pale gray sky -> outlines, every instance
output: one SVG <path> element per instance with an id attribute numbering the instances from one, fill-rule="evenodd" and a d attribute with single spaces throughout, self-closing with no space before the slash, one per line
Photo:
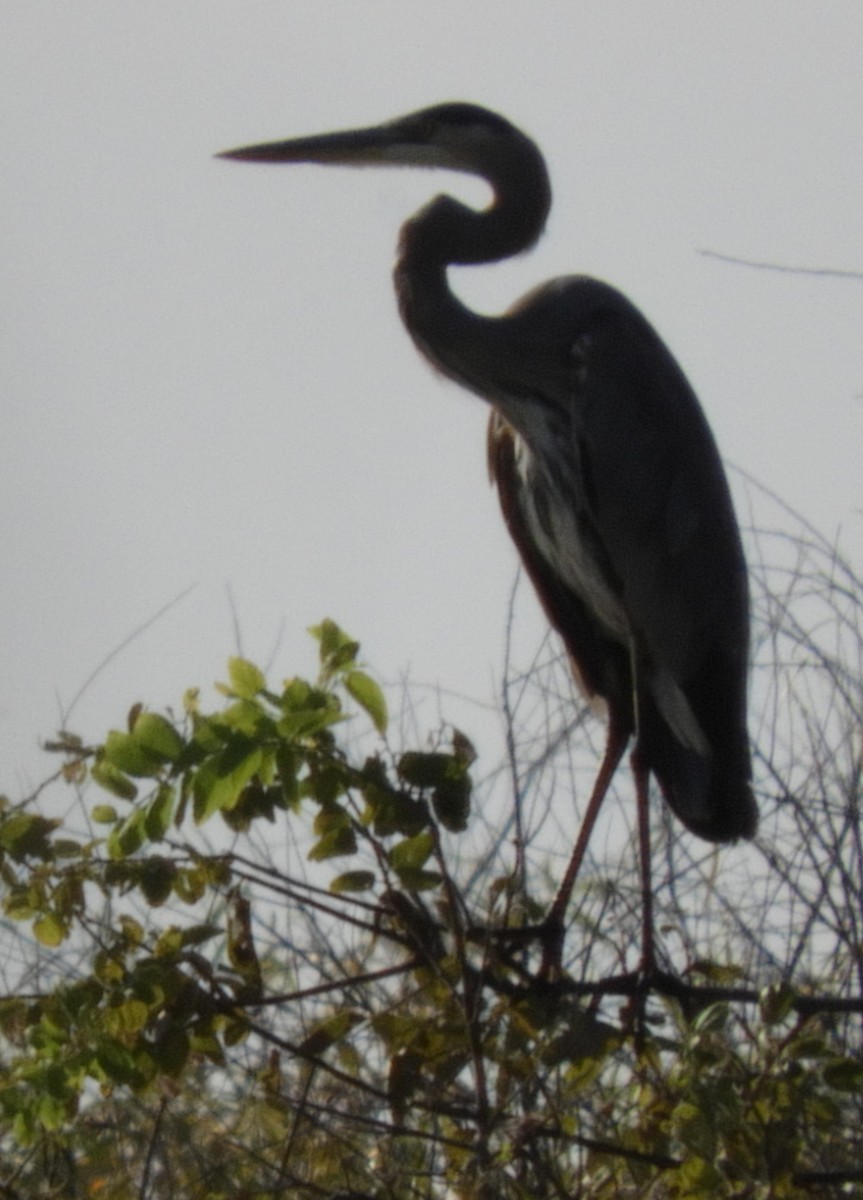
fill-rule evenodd
<path id="1" fill-rule="evenodd" d="M 76 706 L 71 726 L 96 738 L 134 702 L 175 703 L 188 684 L 210 685 L 235 647 L 227 587 L 232 590 L 246 654 L 267 661 L 284 626 L 272 675 L 314 668 L 305 626 L 329 614 L 362 639 L 366 658 L 388 679 L 408 668 L 417 679 L 489 700 L 500 672 L 507 603 L 516 561 L 484 473 L 484 405 L 430 373 L 399 326 L 389 274 L 399 224 L 437 189 L 483 198 L 468 181 L 431 174 L 239 167 L 210 158 L 228 146 L 385 119 L 424 104 L 462 98 L 498 108 L 537 139 L 550 163 L 556 203 L 541 247 L 514 265 L 458 272 L 453 281 L 469 303 L 498 311 L 539 280 L 575 270 L 599 275 L 628 293 L 660 330 L 696 385 L 725 457 L 763 481 L 861 557 L 860 449 L 863 442 L 863 283 L 753 271 L 699 256 L 699 248 L 779 263 L 863 270 L 863 5 L 849 2 L 628 0 L 609 4 L 502 0 L 242 2 L 5 1 L 0 57 L 3 175 L 2 472 L 0 785 L 16 797 L 49 769 L 36 747 L 100 661 L 185 587 L 195 590 L 106 667 Z M 542 617 L 525 591 L 521 608 L 528 636 L 541 637 Z"/>

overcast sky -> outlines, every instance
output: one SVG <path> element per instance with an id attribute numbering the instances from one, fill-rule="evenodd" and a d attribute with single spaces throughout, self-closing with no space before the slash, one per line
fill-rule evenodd
<path id="1" fill-rule="evenodd" d="M 625 291 L 659 328 L 699 392 L 725 458 L 776 490 L 859 561 L 861 546 L 860 456 L 863 430 L 863 282 L 758 271 L 703 256 L 702 250 L 785 265 L 863 270 L 863 4 L 849 3 L 531 0 L 285 0 L 269 3 L 4 0 L 0 54 L 2 153 L 2 544 L 0 672 L 0 789 L 19 797 L 52 766 L 37 751 L 97 666 L 177 595 L 192 591 L 108 663 L 76 703 L 70 726 L 98 738 L 139 699 L 157 709 L 222 676 L 239 627 L 243 652 L 282 675 L 315 668 L 305 627 L 329 614 L 362 640 L 365 657 L 385 679 L 412 678 L 487 702 L 500 683 L 507 605 L 517 563 L 484 472 L 485 405 L 431 374 L 400 327 L 389 278 L 399 223 L 444 186 L 482 203 L 482 188 L 457 176 L 238 165 L 212 159 L 224 147 L 382 120 L 423 105 L 458 98 L 494 106 L 536 138 L 550 162 L 555 206 L 538 250 L 511 265 L 453 272 L 454 285 L 471 305 L 498 312 L 534 283 L 572 270 L 598 275 Z M 528 641 L 542 637 L 543 619 L 526 589 L 519 610 Z M 740 479 L 731 477 L 741 510 L 749 503 Z"/>

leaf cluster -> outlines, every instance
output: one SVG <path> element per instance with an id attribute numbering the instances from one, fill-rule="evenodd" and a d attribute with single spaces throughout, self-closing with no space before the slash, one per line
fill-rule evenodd
<path id="1" fill-rule="evenodd" d="M 858 1012 L 823 1009 L 786 983 L 764 989 L 734 988 L 744 969 L 732 960 L 693 963 L 689 977 L 645 979 L 629 974 L 550 978 L 538 971 L 543 931 L 529 922 L 543 910 L 516 870 L 468 887 L 459 854 L 472 811 L 474 751 L 458 731 L 430 747 L 391 750 L 383 692 L 359 660 L 359 645 L 330 620 L 311 630 L 318 646 L 318 675 L 272 687 L 254 663 L 232 658 L 217 710 L 205 712 L 198 691 L 187 692 L 179 718 L 138 707 L 96 747 L 64 734 L 64 779 L 82 795 L 92 823 L 83 837 L 27 806 L 0 805 L 0 868 L 4 915 L 32 937 L 27 968 L 0 1003 L 0 1182 L 22 1196 L 41 1195 L 41 1180 L 57 1177 L 56 1192 L 120 1199 L 162 1196 L 436 1197 L 772 1198 L 854 1195 L 863 1103 Z M 375 749 L 360 756 L 349 749 L 359 723 Z M 623 923 L 616 930 L 622 959 L 629 948 Z"/>

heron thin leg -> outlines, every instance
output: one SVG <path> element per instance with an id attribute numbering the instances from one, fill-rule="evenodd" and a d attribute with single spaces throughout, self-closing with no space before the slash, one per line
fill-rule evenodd
<path id="1" fill-rule="evenodd" d="M 636 787 L 638 831 L 639 839 L 639 859 L 642 895 L 642 949 L 639 970 L 644 976 L 652 975 L 655 967 L 652 882 L 649 799 L 649 773 L 641 763 L 637 744 L 631 758 L 631 765 Z"/>
<path id="2" fill-rule="evenodd" d="M 641 663 L 634 637 L 630 644 L 630 656 L 633 690 L 633 705 L 635 744 L 630 760 L 636 791 L 638 831 L 639 862 L 642 896 L 642 952 L 638 970 L 645 978 L 655 971 L 650 829 L 649 792 L 649 771 L 644 765 L 640 752 L 640 705 L 639 700 Z"/>
<path id="3" fill-rule="evenodd" d="M 605 751 L 582 822 L 578 837 L 565 874 L 543 924 L 547 932 L 547 938 L 540 973 L 542 977 L 547 978 L 560 970 L 564 929 L 564 920 L 568 903 L 602 804 L 629 739 L 630 733 L 629 725 L 611 719 Z"/>

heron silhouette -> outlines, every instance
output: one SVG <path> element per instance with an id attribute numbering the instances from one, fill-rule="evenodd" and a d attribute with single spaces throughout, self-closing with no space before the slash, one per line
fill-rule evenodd
<path id="1" fill-rule="evenodd" d="M 402 226 L 394 280 L 402 319 L 418 348 L 437 369 L 491 404 L 487 457 L 508 528 L 550 622 L 563 640 L 577 682 L 589 700 L 602 702 L 608 715 L 607 743 L 572 856 L 543 928 L 550 939 L 543 965 L 559 963 L 566 908 L 599 810 L 626 747 L 634 739 L 631 763 L 636 789 L 644 902 L 642 963 L 653 966 L 648 789 L 651 774 L 677 818 L 696 836 L 719 843 L 752 836 L 757 825 L 746 720 L 749 626 L 748 576 L 728 486 L 711 430 L 686 376 L 651 325 L 624 295 L 604 282 L 578 274 L 559 277 L 532 290 L 501 317 L 474 314 L 450 291 L 448 266 L 491 263 L 533 246 L 543 229 L 552 200 L 547 169 L 537 145 L 502 116 L 473 104 L 448 102 L 375 126 L 229 150 L 222 157 L 247 161 L 449 168 L 482 177 L 494 192 L 490 206 L 479 212 L 448 194 L 438 195 Z"/>

